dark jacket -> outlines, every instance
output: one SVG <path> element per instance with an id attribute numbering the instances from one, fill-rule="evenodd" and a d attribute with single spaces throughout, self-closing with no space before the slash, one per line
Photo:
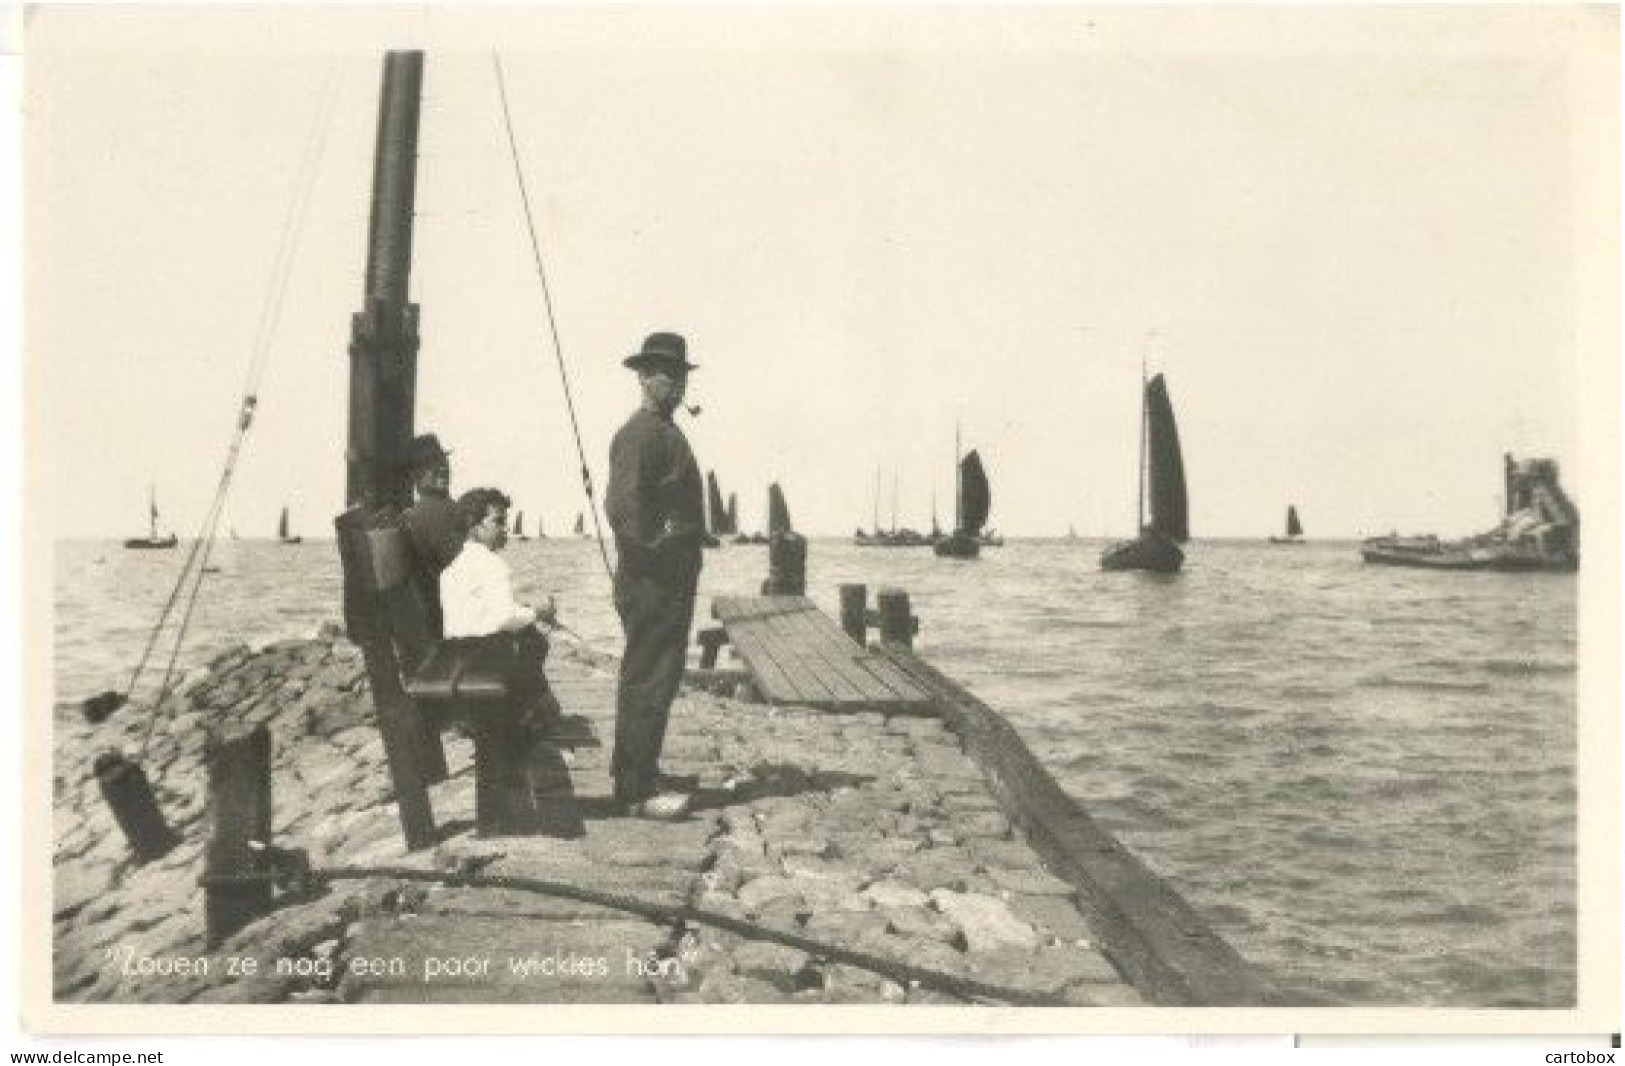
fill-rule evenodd
<path id="1" fill-rule="evenodd" d="M 439 588 L 439 577 L 461 551 L 466 538 L 466 529 L 457 505 L 447 496 L 424 495 L 402 515 L 402 524 L 414 549 L 415 563 L 413 578 L 429 619 L 430 635 L 437 639 L 443 636 L 443 618 Z"/>
<path id="2" fill-rule="evenodd" d="M 625 577 L 646 577 L 679 584 L 692 584 L 697 578 L 702 562 L 701 538 L 704 520 L 702 479 L 693 453 L 681 430 L 667 417 L 642 408 L 617 432 L 610 449 L 610 469 L 605 506 L 619 556 L 618 575 Z"/>

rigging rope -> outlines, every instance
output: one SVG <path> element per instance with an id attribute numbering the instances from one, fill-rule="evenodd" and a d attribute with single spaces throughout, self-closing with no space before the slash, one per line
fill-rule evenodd
<path id="1" fill-rule="evenodd" d="M 280 321 L 293 261 L 304 226 L 335 100 L 338 69 L 336 64 L 328 70 L 295 177 L 292 200 L 284 221 L 272 267 L 272 285 L 266 295 L 256 327 L 237 420 L 213 498 L 179 575 L 128 684 L 113 706 L 127 702 L 145 669 L 172 610 L 190 584 L 159 690 L 152 704 L 139 755 L 143 758 L 154 734 L 160 711 L 171 690 L 175 671 L 197 603 L 236 466 L 257 409 L 259 389 L 268 365 L 271 345 Z"/>
<path id="2" fill-rule="evenodd" d="M 597 542 L 606 572 L 613 581 L 613 567 L 609 558 L 597 508 L 592 480 L 581 435 L 546 271 L 539 242 L 514 130 L 500 53 L 493 51 L 492 57 L 506 131 L 536 269 L 540 280 L 545 310 L 581 468 L 580 473 L 592 518 Z"/>

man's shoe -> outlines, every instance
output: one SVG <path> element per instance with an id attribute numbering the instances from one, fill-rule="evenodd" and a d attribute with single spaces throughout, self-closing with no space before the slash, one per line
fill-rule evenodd
<path id="1" fill-rule="evenodd" d="M 679 792 L 661 792 L 635 805 L 634 812 L 637 816 L 648 819 L 668 821 L 682 818 L 690 811 L 691 797 Z"/>

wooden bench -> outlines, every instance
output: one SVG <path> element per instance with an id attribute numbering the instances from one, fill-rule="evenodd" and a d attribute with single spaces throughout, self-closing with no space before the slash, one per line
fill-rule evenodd
<path id="1" fill-rule="evenodd" d="M 566 716 L 563 728 L 538 739 L 527 735 L 503 677 L 477 662 L 455 643 L 434 641 L 428 633 L 425 609 L 411 580 L 415 560 L 407 537 L 394 514 L 369 515 L 357 508 L 334 521 L 345 579 L 345 617 L 350 639 L 362 648 L 408 847 L 413 850 L 431 845 L 437 836 L 426 787 L 448 776 L 439 731 L 455 724 L 473 740 L 476 787 L 476 832 L 482 836 L 551 832 L 556 835 L 579 835 L 582 826 L 569 789 L 569 773 L 559 748 L 597 745 L 589 725 L 579 716 Z"/>

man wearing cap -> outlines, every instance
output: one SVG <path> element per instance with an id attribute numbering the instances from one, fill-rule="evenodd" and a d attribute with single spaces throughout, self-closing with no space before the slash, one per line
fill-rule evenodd
<path id="1" fill-rule="evenodd" d="M 616 800 L 628 810 L 648 817 L 671 818 L 685 814 L 690 800 L 659 772 L 659 761 L 671 705 L 681 682 L 702 559 L 703 508 L 701 475 L 687 440 L 672 419 L 694 365 L 688 362 L 684 337 L 671 333 L 653 333 L 624 364 L 638 373 L 643 404 L 617 433 L 611 445 L 606 510 L 618 552 L 613 597 L 626 639 L 618 679 L 615 741 L 612 762 Z"/>
<path id="2" fill-rule="evenodd" d="M 466 526 L 458 507 L 449 494 L 450 478 L 449 455 L 433 433 L 415 437 L 408 450 L 408 465 L 417 494 L 417 502 L 402 515 L 402 523 L 414 550 L 416 564 L 413 580 L 424 605 L 430 637 L 437 640 L 445 636 L 440 588 L 440 576 L 461 551 L 466 537 Z"/>

